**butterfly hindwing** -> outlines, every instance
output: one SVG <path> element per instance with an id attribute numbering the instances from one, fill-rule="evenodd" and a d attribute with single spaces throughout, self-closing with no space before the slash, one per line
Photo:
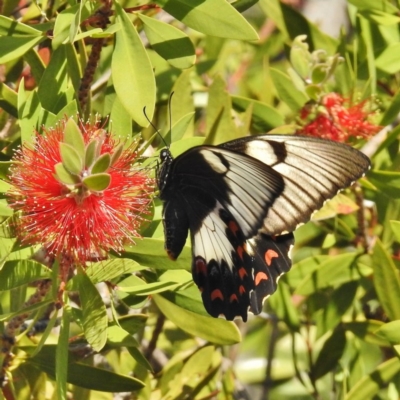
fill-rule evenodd
<path id="1" fill-rule="evenodd" d="M 290 269 L 289 249 L 293 244 L 293 232 L 299 224 L 309 220 L 311 214 L 322 206 L 324 202 L 362 176 L 370 166 L 368 158 L 358 151 L 346 145 L 322 139 L 288 135 L 263 135 L 235 140 L 218 146 L 200 146 L 189 149 L 174 160 L 167 149 L 161 153 L 161 166 L 156 174 L 161 199 L 164 203 L 163 216 L 166 249 L 171 259 L 176 259 L 182 250 L 189 230 L 192 244 L 192 271 L 194 280 L 202 292 L 203 302 L 208 313 L 216 317 L 223 315 L 230 321 L 239 315 L 246 322 L 249 309 L 255 314 L 261 313 L 263 300 L 275 291 L 279 277 Z"/>
<path id="2" fill-rule="evenodd" d="M 276 291 L 278 278 L 290 269 L 291 263 L 289 255 L 294 239 L 292 233 L 276 237 L 260 234 L 251 239 L 246 240 L 241 229 L 228 211 L 220 207 L 209 215 L 201 228 L 192 238 L 192 272 L 194 280 L 201 292 L 204 305 L 208 313 L 214 317 L 223 316 L 230 321 L 239 316 L 246 322 L 249 310 L 255 314 L 259 314 L 262 309 L 263 300 Z"/>

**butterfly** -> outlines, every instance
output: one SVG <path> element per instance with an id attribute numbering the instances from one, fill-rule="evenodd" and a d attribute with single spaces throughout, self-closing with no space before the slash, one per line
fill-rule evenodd
<path id="1" fill-rule="evenodd" d="M 313 212 L 322 207 L 325 201 L 335 196 L 337 192 L 349 186 L 366 172 L 371 167 L 368 157 L 350 146 L 328 140 L 297 135 L 267 135 L 240 138 L 217 146 L 203 145 L 191 148 L 174 159 L 168 147 L 160 152 L 160 163 L 156 175 L 160 198 L 163 202 L 163 220 L 166 250 L 170 259 L 176 260 L 184 247 L 189 231 L 192 245 L 192 273 L 194 281 L 200 289 L 205 308 L 212 317 L 224 316 L 228 321 L 240 316 L 246 322 L 249 312 L 257 315 L 262 311 L 263 301 L 276 290 L 279 277 L 291 268 L 290 250 L 294 243 L 293 231 L 301 224 L 309 220 Z"/>

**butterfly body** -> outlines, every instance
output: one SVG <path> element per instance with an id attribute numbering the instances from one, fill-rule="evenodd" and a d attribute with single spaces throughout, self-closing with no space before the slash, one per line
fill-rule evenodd
<path id="1" fill-rule="evenodd" d="M 216 317 L 222 315 L 231 320 L 240 315 L 245 322 L 249 310 L 256 314 L 261 312 L 263 299 L 275 291 L 278 278 L 290 269 L 289 251 L 294 242 L 292 233 L 298 225 L 307 221 L 313 212 L 321 207 L 325 201 L 363 175 L 369 166 L 368 158 L 349 146 L 325 140 L 299 136 L 263 135 L 244 138 L 224 143 L 218 146 L 196 146 L 174 159 L 167 148 L 161 152 L 161 165 L 157 173 L 157 180 L 161 199 L 164 203 L 163 218 L 166 251 L 172 260 L 178 257 L 190 232 L 192 247 L 192 273 L 195 282 L 201 290 L 204 305 L 209 314 Z"/>

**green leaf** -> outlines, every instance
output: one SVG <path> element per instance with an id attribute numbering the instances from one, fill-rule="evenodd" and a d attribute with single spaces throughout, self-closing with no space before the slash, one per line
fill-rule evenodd
<path id="1" fill-rule="evenodd" d="M 140 271 L 146 268 L 141 266 L 138 263 L 132 260 L 120 258 L 115 258 L 117 259 L 113 259 L 90 264 L 85 271 L 88 276 L 94 284 L 106 281 L 110 281 L 113 279 L 125 274 Z"/>
<path id="2" fill-rule="evenodd" d="M 225 83 L 221 76 L 217 75 L 210 87 L 209 92 L 209 98 L 207 106 L 207 115 L 206 122 L 208 133 L 206 136 L 206 144 L 216 144 L 230 140 L 236 139 L 240 136 L 237 128 L 233 121 L 231 113 L 232 104 L 230 96 L 226 89 Z"/>
<path id="3" fill-rule="evenodd" d="M 7 200 L 0 200 L 0 216 L 5 217 L 9 217 L 13 215 L 14 213 L 13 209 L 10 207 L 6 201 Z M 1 186 L 3 186 L 2 184 Z"/>
<path id="4" fill-rule="evenodd" d="M 374 170 L 376 171 L 369 171 L 368 176 L 369 181 L 379 189 L 388 196 L 396 199 L 400 197 L 400 172 L 384 171 Z"/>
<path id="5" fill-rule="evenodd" d="M 146 109 L 146 113 L 151 121 L 154 111 L 156 96 L 155 80 L 153 70 L 149 58 L 139 35 L 126 13 L 118 3 L 114 2 L 115 6 L 116 22 L 123 27 L 115 33 L 116 41 L 112 57 L 112 76 L 114 87 L 119 99 L 134 121 L 143 127 L 148 126 L 149 123 L 143 113 L 144 106 Z"/>
<path id="6" fill-rule="evenodd" d="M 56 388 L 57 398 L 61 400 L 67 400 L 67 384 L 68 362 L 68 346 L 70 323 L 70 315 L 68 310 L 64 309 L 61 322 L 60 333 L 57 346 L 55 358 L 56 359 L 55 372 L 55 376 L 57 384 Z"/>
<path id="7" fill-rule="evenodd" d="M 376 335 L 383 338 L 384 339 L 393 344 L 400 344 L 400 320 L 396 320 L 398 321 L 393 321 L 385 324 L 375 332 Z"/>
<path id="8" fill-rule="evenodd" d="M 395 221 L 391 220 L 390 223 L 391 228 L 393 232 L 395 235 L 397 241 L 400 242 L 400 221 Z"/>
<path id="9" fill-rule="evenodd" d="M 319 264 L 318 268 L 310 274 L 305 277 L 298 285 L 295 292 L 302 295 L 309 295 L 319 290 L 329 287 L 336 287 L 348 281 L 360 279 L 362 270 L 360 265 L 357 263 L 358 253 L 347 253 L 327 258 Z"/>
<path id="10" fill-rule="evenodd" d="M 72 174 L 76 175 L 80 175 L 82 171 L 83 167 L 83 160 L 79 154 L 75 149 L 75 148 L 68 144 L 64 143 L 60 143 L 59 148 L 60 146 L 60 151 L 62 162 L 66 170 Z"/>
<path id="11" fill-rule="evenodd" d="M 386 109 L 382 114 L 382 118 L 379 122 L 380 125 L 385 126 L 390 124 L 396 118 L 400 111 L 400 89 L 390 98 L 390 103 Z"/>
<path id="12" fill-rule="evenodd" d="M 64 104 L 62 100 L 66 100 L 66 95 L 68 88 L 69 81 L 68 80 L 67 68 L 66 45 L 62 45 L 53 52 L 49 63 L 39 83 L 38 92 L 37 91 L 42 107 L 46 110 L 56 115 L 64 106 L 68 101 Z"/>
<path id="13" fill-rule="evenodd" d="M 114 347 L 138 347 L 139 343 L 134 338 L 131 334 L 119 326 L 118 325 L 114 325 L 107 328 L 107 345 Z"/>
<path id="14" fill-rule="evenodd" d="M 0 291 L 10 290 L 29 283 L 39 279 L 50 278 L 50 270 L 43 265 L 37 262 L 30 260 L 14 260 L 12 261 L 8 261 L 5 263 L 0 271 Z"/>
<path id="15" fill-rule="evenodd" d="M 229 3 L 224 0 L 156 0 L 155 2 L 161 6 L 164 10 L 191 28 L 208 35 L 232 39 L 252 41 L 258 40 L 259 38 L 256 32 L 240 13 L 235 10 Z"/>
<path id="16" fill-rule="evenodd" d="M 379 55 L 374 61 L 377 68 L 389 74 L 394 74 L 400 70 L 400 62 L 395 53 L 400 51 L 400 43 L 394 43 L 388 45 Z"/>
<path id="17" fill-rule="evenodd" d="M 113 166 L 118 160 L 123 152 L 124 148 L 124 146 L 121 142 L 115 149 L 111 156 L 110 163 L 111 166 Z"/>
<path id="18" fill-rule="evenodd" d="M 400 310 L 399 306 L 400 302 L 400 279 L 399 272 L 390 256 L 380 240 L 376 239 L 372 257 L 374 274 L 374 286 L 379 299 L 385 312 L 391 320 L 396 320 L 400 319 Z"/>
<path id="19" fill-rule="evenodd" d="M 368 320 L 366 321 L 346 322 L 342 322 L 341 325 L 345 330 L 353 333 L 357 337 L 368 343 L 376 345 L 386 347 L 390 344 L 385 340 L 376 335 L 375 332 L 379 329 L 384 325 L 382 322 L 374 320 Z"/>
<path id="20" fill-rule="evenodd" d="M 399 373 L 400 369 L 400 361 L 396 356 L 380 364 L 373 372 L 366 376 L 360 379 L 351 389 L 344 398 L 346 400 L 358 400 L 373 399 L 376 394 L 391 381 L 394 376 Z"/>
<path id="21" fill-rule="evenodd" d="M 25 143 L 32 143 L 34 135 L 34 131 L 38 128 L 38 124 L 41 107 L 40 102 L 38 95 L 36 91 L 31 92 L 26 98 L 25 93 L 22 85 L 18 92 L 18 112 L 19 124 L 21 128 L 21 140 Z"/>
<path id="22" fill-rule="evenodd" d="M 102 173 L 107 171 L 111 164 L 111 158 L 110 154 L 106 153 L 106 154 L 101 155 L 95 162 L 91 170 L 92 175 L 93 174 L 97 174 Z"/>
<path id="23" fill-rule="evenodd" d="M 8 176 L 9 172 L 9 168 L 12 166 L 13 162 L 9 161 L 1 161 L 0 164 L 0 179 L 4 179 Z"/>
<path id="24" fill-rule="evenodd" d="M 23 36 L 42 35 L 41 31 L 34 28 L 33 27 L 17 21 L 14 19 L 9 18 L 3 15 L 0 15 L 0 36 L 10 36 L 14 37 Z"/>
<path id="25" fill-rule="evenodd" d="M 241 341 L 241 336 L 237 327 L 234 323 L 221 319 L 206 317 L 181 308 L 172 303 L 160 295 L 155 294 L 153 299 L 164 315 L 181 329 L 188 333 L 202 338 L 215 344 L 226 345 L 232 345 Z"/>
<path id="26" fill-rule="evenodd" d="M 97 157 L 98 149 L 98 141 L 95 139 L 93 139 L 87 146 L 85 152 L 85 167 L 88 168 L 91 166 Z"/>
<path id="27" fill-rule="evenodd" d="M 81 301 L 83 321 L 83 327 L 86 339 L 95 351 L 100 351 L 104 346 L 107 340 L 107 327 L 108 321 L 106 309 L 102 299 L 99 293 L 91 281 L 83 271 L 80 271 L 76 277 L 78 282 L 80 299 Z"/>
<path id="28" fill-rule="evenodd" d="M 14 318 L 14 317 L 22 314 L 29 313 L 33 312 L 43 307 L 43 308 L 54 302 L 52 299 L 51 300 L 47 300 L 39 302 L 40 303 L 35 303 L 27 307 L 22 308 L 17 310 L 17 311 L 0 315 L 0 321 L 3 321 L 8 320 Z"/>
<path id="29" fill-rule="evenodd" d="M 164 240 L 158 239 L 145 238 L 136 241 L 136 246 L 125 246 L 125 252 L 122 256 L 126 258 L 130 258 L 134 260 L 140 265 L 158 269 L 189 269 L 192 261 L 191 251 L 189 247 L 185 247 L 179 257 L 176 261 L 172 261 L 166 257 L 166 254 L 164 246 Z"/>
<path id="30" fill-rule="evenodd" d="M 12 116 L 17 117 L 18 104 L 18 100 L 19 94 L 17 96 L 17 93 L 11 88 L 7 85 L 1 82 L 0 85 L 0 106 L 6 111 L 12 115 Z M 23 84 L 23 81 L 21 81 L 21 84 Z"/>
<path id="31" fill-rule="evenodd" d="M 45 40 L 41 33 L 40 35 L 28 36 L 20 37 L 8 36 L 4 36 L 0 37 L 0 63 L 4 64 L 15 59 L 23 56 L 23 55 L 41 42 Z"/>
<path id="32" fill-rule="evenodd" d="M 85 156 L 85 145 L 82 133 L 73 118 L 69 118 L 64 128 L 64 138 L 63 142 L 69 145 L 76 151 L 82 161 Z"/>
<path id="33" fill-rule="evenodd" d="M 83 183 L 89 190 L 94 191 L 101 191 L 106 190 L 109 186 L 111 182 L 111 176 L 107 173 L 98 173 L 100 174 L 91 175 L 83 179 Z"/>
<path id="34" fill-rule="evenodd" d="M 308 100 L 307 96 L 302 92 L 297 90 L 289 76 L 278 70 L 274 68 L 270 68 L 270 72 L 272 80 L 277 91 L 279 98 L 283 101 L 289 106 L 292 111 L 297 113 L 304 105 Z"/>
<path id="35" fill-rule="evenodd" d="M 137 379 L 124 375 L 119 374 L 106 370 L 89 366 L 82 363 L 69 363 L 68 368 L 67 382 L 91 390 L 107 392 L 128 392 L 137 391 L 144 387 L 144 383 Z M 27 360 L 28 364 L 32 365 L 53 377 L 55 376 L 55 346 L 49 345 L 44 347 L 40 353 L 34 357 Z M 73 358 L 73 354 L 69 354 L 69 359 Z"/>
<path id="36" fill-rule="evenodd" d="M 80 178 L 76 175 L 71 174 L 64 166 L 62 163 L 59 163 L 55 165 L 55 173 L 54 175 L 57 180 L 64 184 L 69 185 L 73 185 L 80 182 Z"/>
<path id="37" fill-rule="evenodd" d="M 348 0 L 349 3 L 354 5 L 355 6 L 360 10 L 376 10 L 393 14 L 398 12 L 399 14 L 400 10 L 393 5 L 393 3 L 387 0 L 378 0 L 380 1 L 372 0 Z"/>
<path id="38" fill-rule="evenodd" d="M 260 131 L 266 131 L 275 128 L 284 124 L 284 118 L 275 108 L 268 105 L 259 101 L 246 98 L 238 96 L 231 96 L 233 106 L 236 110 L 240 111 L 244 111 L 250 106 L 252 106 L 252 115 L 253 123 L 258 127 Z"/>
<path id="39" fill-rule="evenodd" d="M 194 65 L 196 59 L 194 46 L 188 36 L 178 29 L 161 21 L 148 17 L 143 14 L 138 14 L 138 16 L 144 24 L 144 30 L 152 48 L 155 51 L 171 65 L 176 68 L 183 69 L 189 68 Z"/>
<path id="40" fill-rule="evenodd" d="M 181 283 L 173 282 L 157 282 L 147 283 L 138 277 L 134 276 L 129 276 L 129 285 L 132 285 L 133 280 L 137 284 L 133 286 L 125 286 L 123 281 L 118 284 L 117 289 L 120 291 L 131 294 L 139 296 L 145 296 L 163 292 L 169 290 L 173 290 L 182 285 Z M 191 282 L 191 277 L 190 279 L 188 282 Z"/>
<path id="41" fill-rule="evenodd" d="M 346 346 L 346 339 L 345 332 L 342 328 L 338 328 L 331 334 L 325 342 L 312 368 L 312 372 L 313 378 L 317 380 L 332 370 L 334 370 L 343 354 L 344 350 Z"/>

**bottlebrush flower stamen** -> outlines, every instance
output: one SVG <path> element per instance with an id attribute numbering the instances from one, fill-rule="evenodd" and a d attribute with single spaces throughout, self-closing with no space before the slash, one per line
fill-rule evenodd
<path id="1" fill-rule="evenodd" d="M 151 200 L 153 183 L 145 171 L 133 165 L 137 158 L 137 154 L 132 145 L 126 149 L 96 124 L 85 124 L 80 121 L 79 125 L 71 119 L 60 123 L 56 128 L 44 129 L 43 136 L 37 133 L 33 145 L 24 145 L 16 151 L 9 177 L 14 188 L 8 193 L 10 205 L 22 214 L 16 224 L 17 232 L 22 242 L 29 244 L 42 244 L 50 254 L 69 258 L 82 265 L 91 260 L 106 257 L 108 250 L 121 251 L 127 240 L 139 235 L 138 230 Z"/>

